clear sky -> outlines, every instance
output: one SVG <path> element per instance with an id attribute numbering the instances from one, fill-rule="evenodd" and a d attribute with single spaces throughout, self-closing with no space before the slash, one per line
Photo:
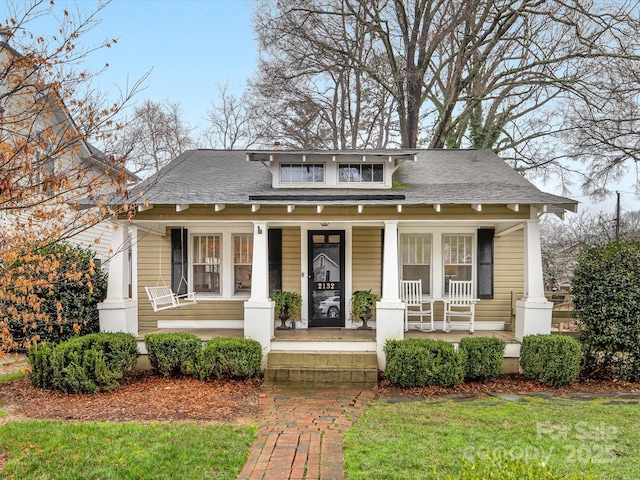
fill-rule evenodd
<path id="1" fill-rule="evenodd" d="M 227 83 L 232 94 L 240 94 L 253 73 L 257 57 L 257 44 L 254 39 L 251 22 L 254 0 L 113 0 L 97 17 L 102 21 L 79 41 L 84 45 L 97 44 L 108 38 L 117 38 L 118 42 L 114 47 L 93 53 L 84 66 L 94 71 L 107 62 L 111 66 L 100 78 L 99 84 L 102 91 L 118 94 L 116 85 L 122 88 L 134 82 L 151 70 L 151 74 L 144 84 L 146 88 L 135 97 L 136 104 L 148 99 L 158 101 L 165 99 L 179 101 L 191 126 L 203 125 L 210 102 L 217 97 L 217 85 Z M 611 191 L 622 190 L 622 210 L 640 210 L 640 200 L 633 194 L 632 179 L 611 187 Z M 614 213 L 615 193 L 602 203 L 593 204 L 576 189 L 571 197 L 583 203 L 579 209 Z M 75 11 L 77 7 L 87 14 L 94 11 L 99 2 L 95 0 L 56 0 L 56 10 L 61 12 L 65 7 Z M 36 24 L 44 31 L 32 33 L 50 34 L 55 23 L 50 20 Z M 554 183 L 537 185 L 549 193 L 557 193 Z"/>
<path id="2" fill-rule="evenodd" d="M 179 101 L 191 126 L 202 124 L 211 100 L 217 97 L 217 84 L 228 83 L 231 93 L 241 93 L 256 64 L 257 50 L 251 23 L 253 0 L 114 0 L 97 15 L 101 22 L 78 41 L 84 46 L 95 45 L 108 38 L 115 38 L 119 41 L 112 48 L 99 50 L 88 57 L 85 66 L 91 70 L 98 70 L 106 63 L 110 64 L 107 72 L 98 78 L 101 90 L 117 94 L 117 86 L 123 88 L 141 78 L 150 69 L 152 73 L 143 85 L 147 88 L 134 97 L 137 104 L 147 99 Z M 94 0 L 56 0 L 56 11 L 62 11 L 64 7 L 76 12 L 75 4 L 86 15 L 95 10 L 98 2 Z M 33 24 L 45 30 L 55 26 L 54 19 Z"/>

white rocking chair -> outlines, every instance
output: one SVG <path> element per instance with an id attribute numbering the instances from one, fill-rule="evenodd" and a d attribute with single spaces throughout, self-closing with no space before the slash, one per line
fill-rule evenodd
<path id="1" fill-rule="evenodd" d="M 145 289 L 152 306 L 154 312 L 183 306 L 197 303 L 195 296 L 195 292 L 190 292 L 185 294 L 179 295 L 174 294 L 170 287 L 166 285 L 151 287 L 145 285 Z"/>
<path id="2" fill-rule="evenodd" d="M 474 333 L 474 327 L 475 305 L 479 300 L 472 297 L 472 281 L 457 281 L 449 280 L 449 298 L 444 300 L 444 322 L 443 331 L 448 332 L 451 330 L 451 317 L 468 317 L 469 321 L 469 332 Z"/>
<path id="3" fill-rule="evenodd" d="M 420 330 L 429 332 L 435 330 L 434 325 L 433 309 L 434 301 L 431 299 L 422 299 L 422 284 L 421 280 L 401 280 L 401 299 L 405 304 L 405 331 L 409 330 L 410 325 Z M 426 330 L 422 330 L 426 324 L 430 327 Z M 424 305 L 429 303 L 429 308 L 425 310 Z M 427 321 L 423 320 L 426 315 L 430 319 Z M 409 323 L 417 317 L 418 321 Z"/>

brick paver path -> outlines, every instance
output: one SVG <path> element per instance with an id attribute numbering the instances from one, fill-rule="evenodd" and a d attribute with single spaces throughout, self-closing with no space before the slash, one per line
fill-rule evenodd
<path id="1" fill-rule="evenodd" d="M 259 419 L 259 437 L 251 449 L 248 459 L 237 480 L 253 480 L 257 479 L 274 480 L 286 479 L 299 480 L 306 479 L 339 480 L 344 478 L 342 444 L 345 432 L 367 407 L 374 396 L 374 391 L 354 388 L 330 388 L 266 386 L 262 390 L 260 401 L 261 411 Z"/>

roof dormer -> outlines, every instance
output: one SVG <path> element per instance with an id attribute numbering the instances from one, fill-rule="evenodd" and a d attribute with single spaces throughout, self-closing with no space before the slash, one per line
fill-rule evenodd
<path id="1" fill-rule="evenodd" d="M 403 161 L 416 161 L 416 150 L 379 150 L 362 152 L 352 150 L 320 151 L 292 151 L 271 150 L 247 152 L 247 161 L 259 161 L 269 168 L 272 175 L 272 188 L 322 188 L 345 189 L 391 189 L 393 173 Z"/>

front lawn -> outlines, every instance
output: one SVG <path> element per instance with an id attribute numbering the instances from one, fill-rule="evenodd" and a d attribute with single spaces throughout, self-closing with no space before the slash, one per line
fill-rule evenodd
<path id="1" fill-rule="evenodd" d="M 489 463 L 516 462 L 524 469 L 532 469 L 557 474 L 546 478 L 558 478 L 562 475 L 578 475 L 574 478 L 587 478 L 618 479 L 636 479 L 640 469 L 640 444 L 637 440 L 637 427 L 640 422 L 640 405 L 635 401 L 612 400 L 583 401 L 558 398 L 546 400 L 532 398 L 525 402 L 502 402 L 494 398 L 485 398 L 460 403 L 447 400 L 390 404 L 379 402 L 361 416 L 344 438 L 346 479 L 389 479 L 460 478 L 464 471 L 483 469 Z M 525 478 L 541 478 L 539 474 Z"/>
<path id="2" fill-rule="evenodd" d="M 30 479 L 130 479 L 236 479 L 248 455 L 248 449 L 257 436 L 257 427 L 183 424 L 91 423 L 79 423 L 44 420 L 27 420 L 8 423 L 0 429 L 0 451 L 6 463 L 2 471 L 3 478 Z"/>

